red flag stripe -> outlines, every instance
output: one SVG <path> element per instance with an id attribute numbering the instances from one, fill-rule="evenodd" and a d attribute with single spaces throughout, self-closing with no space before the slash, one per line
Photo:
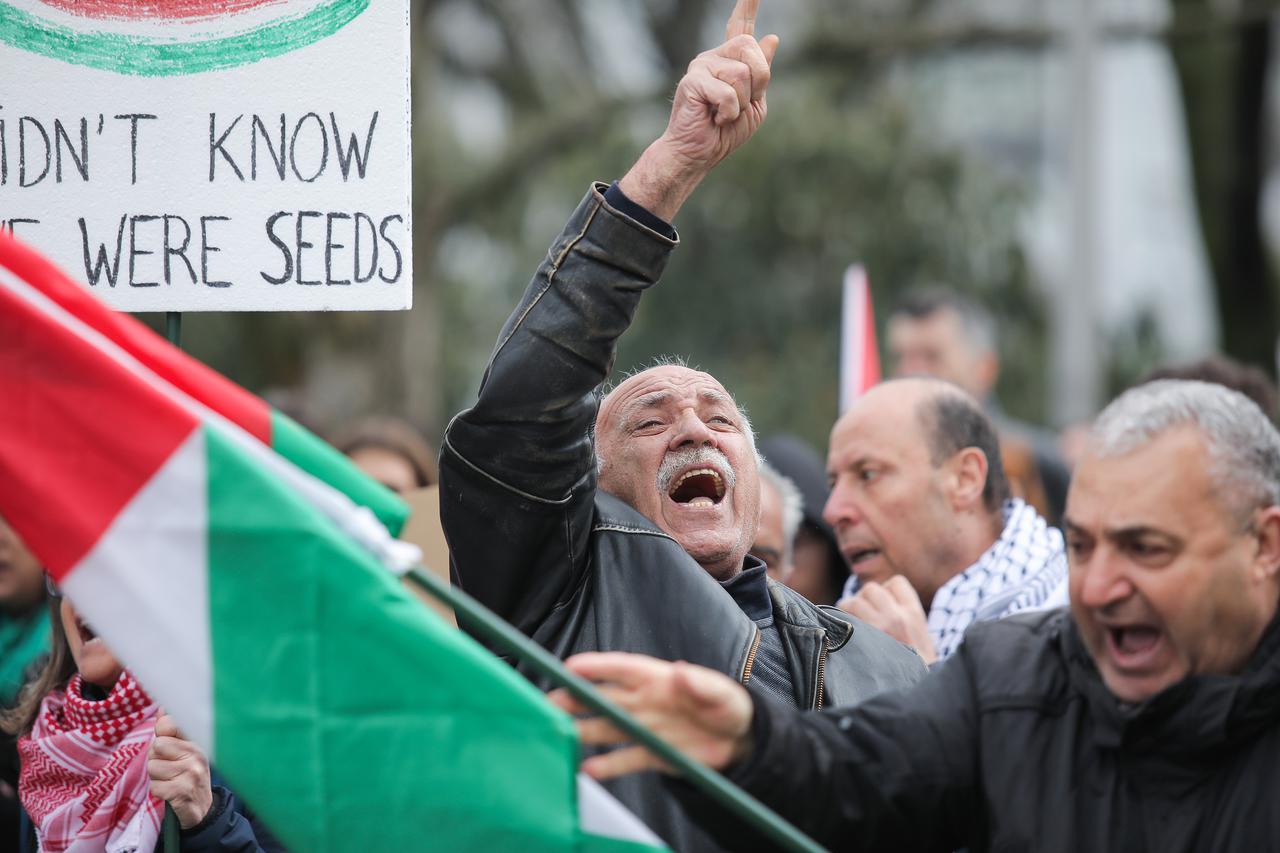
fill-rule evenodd
<path id="1" fill-rule="evenodd" d="M 869 284 L 864 278 L 864 284 L 862 288 L 863 304 L 863 333 L 862 338 L 864 347 L 860 394 L 865 392 L 881 380 L 881 373 L 874 314 Z"/>
<path id="2" fill-rule="evenodd" d="M 271 410 L 267 403 L 171 345 L 132 317 L 112 311 L 42 256 L 7 233 L 0 233 L 0 265 L 30 283 L 71 314 L 115 343 L 167 382 L 230 420 L 267 445 L 271 444 Z"/>
<path id="3" fill-rule="evenodd" d="M 200 423 L 196 416 L 173 404 L 161 391 L 138 380 L 123 363 L 106 357 L 67 322 L 54 319 L 57 307 L 7 273 L 0 271 L 0 418 L 0 514 L 6 518 L 54 577 L 61 580 L 89 551 L 128 502 Z"/>

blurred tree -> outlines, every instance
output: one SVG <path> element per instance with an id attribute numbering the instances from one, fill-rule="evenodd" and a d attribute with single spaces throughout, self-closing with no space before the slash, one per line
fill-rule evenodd
<path id="1" fill-rule="evenodd" d="M 1179 0 L 1174 4 L 1178 27 L 1170 41 L 1184 95 L 1200 213 L 1217 287 L 1217 297 L 1224 330 L 1223 342 L 1226 353 L 1275 373 L 1277 335 L 1280 331 L 1275 274 L 1263 239 L 1261 197 L 1267 167 L 1267 82 L 1272 49 L 1272 3 L 1223 3 L 1212 0 Z"/>
<path id="2" fill-rule="evenodd" d="M 665 124 L 669 93 L 690 59 L 718 35 L 725 2 L 656 0 L 641 5 L 615 0 L 422 0 L 413 4 L 414 214 L 415 308 L 407 314 L 205 315 L 189 318 L 183 335 L 190 351 L 252 388 L 300 387 L 311 420 L 325 430 L 372 409 L 401 414 L 437 436 L 449 414 L 470 402 L 498 329 L 557 230 L 592 179 L 616 178 Z M 679 217 L 683 245 L 625 341 L 618 364 L 626 368 L 658 353 L 681 352 L 715 373 L 742 398 L 763 430 L 797 430 L 822 447 L 835 412 L 840 278 L 847 263 L 862 262 L 870 272 L 879 311 L 888 308 L 897 288 L 938 280 L 974 292 L 1010 322 L 1003 396 L 1014 413 L 1033 418 L 1042 414 L 1043 323 L 1016 246 L 1017 187 L 926 137 L 888 85 L 883 56 L 834 59 L 820 51 L 821 39 L 836 27 L 855 33 L 867 21 L 897 21 L 904 12 L 789 3 L 783 15 L 789 27 L 771 94 L 770 119 L 757 139 L 723 166 Z"/>
<path id="3" fill-rule="evenodd" d="M 1001 389 L 1012 411 L 1035 418 L 1043 413 L 1043 314 L 1031 293 L 1017 245 L 1018 192 L 1006 180 L 921 136 L 904 104 L 886 91 L 876 63 L 825 62 L 806 53 L 809 37 L 784 45 L 771 93 L 769 120 L 760 135 L 721 167 L 699 190 L 676 222 L 683 240 L 660 286 L 647 297 L 634 327 L 623 340 L 618 367 L 628 369 L 658 354 L 680 353 L 720 377 L 747 405 L 761 431 L 795 430 L 822 447 L 836 412 L 841 273 L 849 263 L 862 262 L 869 270 L 879 311 L 890 308 L 897 290 L 925 282 L 946 282 L 992 305 L 1008 332 L 1009 366 Z M 560 151 L 540 175 L 511 176 L 484 204 L 454 205 L 441 256 L 445 285 L 447 409 L 466 405 L 500 324 L 567 212 L 593 178 L 615 178 L 665 123 L 665 99 L 643 97 L 600 100 L 590 115 L 599 120 L 590 137 Z M 706 29 L 688 22 L 681 32 Z"/>

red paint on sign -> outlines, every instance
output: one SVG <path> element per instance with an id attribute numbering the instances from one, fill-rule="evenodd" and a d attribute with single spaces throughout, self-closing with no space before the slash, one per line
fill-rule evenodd
<path id="1" fill-rule="evenodd" d="M 40 0 L 44 5 L 81 17 L 98 19 L 141 20 L 179 20 L 221 18 L 228 17 L 247 10 L 276 5 L 284 5 L 281 0 Z"/>

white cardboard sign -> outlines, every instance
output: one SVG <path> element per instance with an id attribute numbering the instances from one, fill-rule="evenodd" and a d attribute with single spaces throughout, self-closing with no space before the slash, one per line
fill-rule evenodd
<path id="1" fill-rule="evenodd" d="M 113 307 L 129 311 L 389 310 L 410 308 L 412 291 L 408 0 L 0 0 L 0 226 L 41 250 Z"/>

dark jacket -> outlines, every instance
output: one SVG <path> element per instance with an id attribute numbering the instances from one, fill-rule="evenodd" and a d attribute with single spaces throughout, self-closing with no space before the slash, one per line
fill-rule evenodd
<path id="1" fill-rule="evenodd" d="M 1275 808 L 1280 784 L 1280 619 L 1273 621 L 1243 675 L 1190 677 L 1137 706 L 1124 706 L 1106 689 L 1066 610 L 1058 610 L 974 625 L 958 652 L 915 689 L 885 694 L 853 710 L 800 715 L 755 698 L 755 752 L 728 775 L 832 850 L 949 851 L 964 847 L 974 851 L 1270 851 L 1280 846 L 1280 809 Z M 724 844 L 744 844 L 733 826 L 707 813 Z"/>
<path id="2" fill-rule="evenodd" d="M 609 207 L 596 186 L 578 207 L 503 329 L 474 407 L 456 417 L 446 431 L 441 458 L 441 516 L 451 552 L 454 582 L 560 657 L 588 650 L 620 650 L 696 662 L 750 683 L 749 663 L 760 631 L 727 594 L 675 541 L 624 502 L 597 490 L 595 450 L 591 434 L 598 406 L 598 391 L 613 364 L 616 340 L 628 328 L 642 292 L 657 280 L 675 243 Z M 846 705 L 919 679 L 925 671 L 917 656 L 887 636 L 832 609 L 817 608 L 783 586 L 770 585 L 775 615 L 796 692 L 803 707 Z M 709 849 L 660 786 L 666 784 L 651 774 L 624 779 L 610 787 L 617 796 L 678 850 Z"/>
<path id="3" fill-rule="evenodd" d="M 180 832 L 179 847 L 181 853 L 283 853 L 284 848 L 265 827 L 253 817 L 239 800 L 225 787 L 215 784 L 213 788 L 213 803 L 208 814 L 200 824 Z M 163 834 L 155 849 L 155 853 L 164 853 Z"/>

